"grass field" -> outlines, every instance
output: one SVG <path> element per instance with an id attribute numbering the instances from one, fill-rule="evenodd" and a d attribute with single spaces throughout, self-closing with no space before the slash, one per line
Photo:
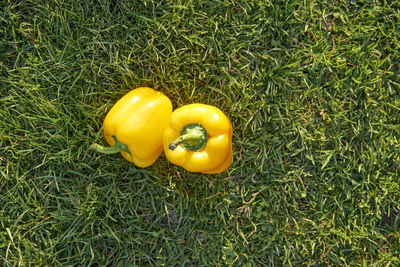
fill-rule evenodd
<path id="1" fill-rule="evenodd" d="M 128 1 L 0 0 L 0 265 L 5 266 L 375 266 L 400 266 L 400 88 L 399 67 L 400 53 L 400 1 L 324 1 L 304 0 L 280 1 L 258 0 Z M 234 127 L 234 158 L 229 170 L 217 175 L 190 173 L 168 162 L 163 154 L 151 168 L 139 169 L 118 155 L 101 155 L 88 149 L 93 142 L 106 144 L 101 129 L 104 117 L 115 102 L 131 89 L 139 86 L 148 86 L 163 92 L 171 99 L 174 108 L 197 102 L 215 105 L 226 113 Z"/>

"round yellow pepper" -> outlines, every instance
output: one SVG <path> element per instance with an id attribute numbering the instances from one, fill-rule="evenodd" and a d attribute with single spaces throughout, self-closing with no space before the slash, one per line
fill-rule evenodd
<path id="1" fill-rule="evenodd" d="M 172 111 L 172 104 L 169 98 L 162 93 L 147 87 L 141 87 L 133 90 L 122 97 L 111 109 L 106 116 L 103 125 L 103 130 L 107 143 L 112 147 L 103 147 L 97 144 L 93 144 L 91 148 L 101 153 L 110 154 L 121 152 L 122 156 L 139 167 L 147 167 L 153 164 L 158 158 L 163 150 L 162 139 L 163 130 L 167 127 L 169 118 Z"/>
<path id="2" fill-rule="evenodd" d="M 224 171 L 228 168 L 232 161 L 232 124 L 225 114 L 219 109 L 213 106 L 204 104 L 190 104 L 177 109 L 171 114 L 168 127 L 164 130 L 163 139 L 164 152 L 168 160 L 176 165 L 180 166 L 191 172 L 212 173 L 219 173 Z"/>

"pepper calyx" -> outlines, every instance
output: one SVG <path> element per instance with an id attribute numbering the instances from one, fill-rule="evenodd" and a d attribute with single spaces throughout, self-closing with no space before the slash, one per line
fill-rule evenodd
<path id="1" fill-rule="evenodd" d="M 206 130 L 201 123 L 193 123 L 187 125 L 183 127 L 179 137 L 177 138 L 168 145 L 168 148 L 173 151 L 180 145 L 185 149 L 191 151 L 199 151 L 205 147 L 208 140 L 208 134 Z"/>

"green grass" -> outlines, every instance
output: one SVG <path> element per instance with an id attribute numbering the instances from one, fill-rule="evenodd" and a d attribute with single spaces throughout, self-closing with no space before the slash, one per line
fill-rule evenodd
<path id="1" fill-rule="evenodd" d="M 230 266 L 398 266 L 400 262 L 400 84 L 399 71 L 400 49 L 400 1 L 227 1 L 100 1 L 9 0 L 0 2 L 0 259 L 1 266 Z M 222 174 L 206 175 L 191 173 L 169 163 L 163 155 L 154 165 L 145 169 L 137 168 L 119 155 L 100 155 L 87 149 L 94 142 L 104 143 L 101 126 L 106 113 L 117 100 L 131 89 L 139 86 L 149 86 L 165 93 L 176 108 L 189 103 L 200 102 L 217 106 L 227 114 L 234 126 L 234 160 L 230 168 Z"/>

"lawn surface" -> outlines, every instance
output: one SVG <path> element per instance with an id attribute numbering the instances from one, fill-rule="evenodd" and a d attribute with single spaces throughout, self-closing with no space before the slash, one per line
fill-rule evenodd
<path id="1" fill-rule="evenodd" d="M 400 266 L 400 86 L 399 71 L 400 49 L 400 1 L 260 1 L 177 1 L 91 1 L 9 0 L 0 2 L 0 262 L 2 266 L 30 265 L 35 266 L 228 266 Z M 102 155 L 88 149 L 93 142 L 105 144 L 101 128 L 104 117 L 115 102 L 131 89 L 140 86 L 148 86 L 163 92 L 171 99 L 174 108 L 197 102 L 215 105 L 226 113 L 234 127 L 234 160 L 228 171 L 215 175 L 190 173 L 168 162 L 163 154 L 155 164 L 145 169 L 137 168 L 119 155 Z"/>

